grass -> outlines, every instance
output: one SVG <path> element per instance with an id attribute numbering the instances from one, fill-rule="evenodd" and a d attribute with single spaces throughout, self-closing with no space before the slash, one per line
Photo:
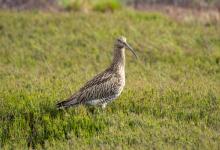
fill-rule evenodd
<path id="1" fill-rule="evenodd" d="M 106 12 L 110 11 L 108 12 L 113 12 L 113 11 L 121 9 L 121 7 L 122 7 L 120 2 L 117 0 L 107 0 L 105 1 L 97 2 L 94 6 L 93 10 L 102 12 Z"/>
<path id="2" fill-rule="evenodd" d="M 59 0 L 58 3 L 69 11 L 76 11 L 87 12 L 93 10 L 93 11 L 102 12 L 114 12 L 114 11 L 122 9 L 122 5 L 123 1 L 117 0 L 104 0 L 106 1 L 100 0 L 92 0 L 94 1 L 86 0 Z"/>
<path id="3" fill-rule="evenodd" d="M 153 149 L 220 149 L 220 35 L 220 28 L 215 24 L 205 25 L 198 22 L 177 22 L 160 14 L 135 12 L 124 10 L 109 14 L 91 12 L 90 14 L 78 13 L 62 13 L 58 14 L 35 12 L 0 12 L 0 114 L 0 149 L 26 149 L 30 148 L 43 149 Z M 124 35 L 140 57 L 136 61 L 130 53 L 126 51 L 126 86 L 121 96 L 104 110 L 97 108 L 82 106 L 60 111 L 56 110 L 55 106 L 56 102 L 69 96 L 93 76 L 107 67 L 111 60 L 114 39 L 120 35 Z"/>

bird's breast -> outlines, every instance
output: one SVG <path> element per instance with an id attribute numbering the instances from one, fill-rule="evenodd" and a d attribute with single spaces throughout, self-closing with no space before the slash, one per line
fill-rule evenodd
<path id="1" fill-rule="evenodd" d="M 118 80 L 117 79 L 118 82 L 118 95 L 119 93 L 119 96 L 122 91 L 125 85 L 125 72 L 123 68 L 119 70 L 118 73 L 118 78 L 117 76 Z"/>

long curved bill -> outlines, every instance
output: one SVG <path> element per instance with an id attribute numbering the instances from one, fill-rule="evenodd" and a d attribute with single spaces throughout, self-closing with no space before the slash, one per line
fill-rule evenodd
<path id="1" fill-rule="evenodd" d="M 136 58 L 137 60 L 138 58 L 132 47 L 127 43 L 125 43 L 125 45 L 133 54 Z"/>

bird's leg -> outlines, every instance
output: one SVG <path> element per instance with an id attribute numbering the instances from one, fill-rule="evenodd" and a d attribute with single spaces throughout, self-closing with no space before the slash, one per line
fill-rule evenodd
<path id="1" fill-rule="evenodd" d="M 102 107 L 102 110 L 103 108 L 104 110 L 107 105 L 107 103 L 103 103 L 101 107 Z"/>

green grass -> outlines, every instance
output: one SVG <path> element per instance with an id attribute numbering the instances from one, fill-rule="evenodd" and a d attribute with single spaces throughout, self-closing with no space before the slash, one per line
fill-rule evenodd
<path id="1" fill-rule="evenodd" d="M 7 149 L 22 149 L 30 147 L 38 149 L 89 149 L 191 149 L 220 149 L 220 28 L 217 24 L 204 25 L 197 22 L 177 22 L 159 14 L 133 12 L 124 10 L 109 14 L 95 13 L 86 14 L 82 13 L 68 13 L 52 14 L 37 12 L 0 12 L 0 138 L 0 148 Z M 60 111 L 56 110 L 55 106 L 56 102 L 69 96 L 93 76 L 108 66 L 111 61 L 113 44 L 115 38 L 120 35 L 124 35 L 140 57 L 136 61 L 129 51 L 126 52 L 126 86 L 121 96 L 104 110 L 97 108 L 82 106 Z"/>
<path id="2" fill-rule="evenodd" d="M 94 6 L 93 10 L 103 12 L 113 12 L 113 11 L 121 9 L 122 8 L 121 4 L 122 6 L 121 2 L 120 2 L 117 0 L 107 0 L 105 1 L 96 2 L 94 5 Z"/>
<path id="3" fill-rule="evenodd" d="M 93 10 L 93 11 L 104 12 L 114 12 L 114 11 L 122 9 L 122 4 L 124 4 L 124 1 L 116 0 L 104 0 L 106 1 L 100 0 L 92 0 L 94 1 L 88 0 L 58 0 L 58 4 L 62 7 L 69 11 L 78 11 L 87 12 Z"/>

